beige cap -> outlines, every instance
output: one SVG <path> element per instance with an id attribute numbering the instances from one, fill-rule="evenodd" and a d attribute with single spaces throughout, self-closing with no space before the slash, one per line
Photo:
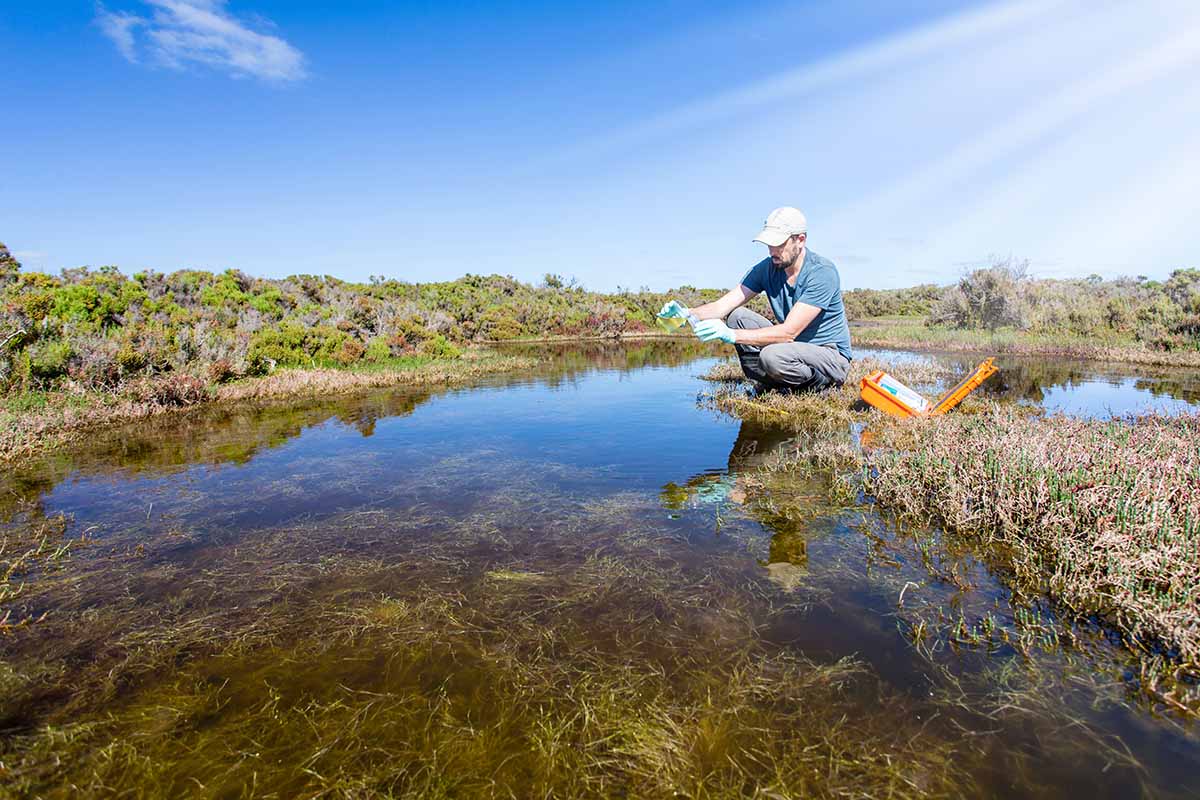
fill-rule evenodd
<path id="1" fill-rule="evenodd" d="M 781 245 L 794 235 L 807 233 L 807 220 L 802 211 L 792 207 L 781 207 L 772 211 L 766 219 L 764 228 L 753 240 L 771 246 L 777 246 Z"/>

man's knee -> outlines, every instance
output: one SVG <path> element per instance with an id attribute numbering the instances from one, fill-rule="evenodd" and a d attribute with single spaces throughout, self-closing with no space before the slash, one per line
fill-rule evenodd
<path id="1" fill-rule="evenodd" d="M 761 349 L 759 356 L 763 371 L 773 380 L 781 383 L 800 384 L 809 381 L 813 374 L 811 366 L 790 356 L 787 345 L 769 345 Z"/>
<path id="2" fill-rule="evenodd" d="M 743 329 L 761 327 L 760 316 L 755 312 L 742 306 L 737 308 L 726 317 L 726 323 L 730 328 L 739 329 Z"/>

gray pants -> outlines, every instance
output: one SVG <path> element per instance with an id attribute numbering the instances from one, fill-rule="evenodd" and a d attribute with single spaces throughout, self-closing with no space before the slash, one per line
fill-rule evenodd
<path id="1" fill-rule="evenodd" d="M 735 345 L 744 374 L 770 387 L 810 391 L 816 391 L 843 384 L 849 371 L 849 362 L 837 349 L 835 345 L 816 345 L 800 342 L 770 344 L 762 347 L 739 344 Z M 773 324 L 761 315 L 741 306 L 731 313 L 726 321 L 731 329 L 754 329 L 767 327 Z"/>

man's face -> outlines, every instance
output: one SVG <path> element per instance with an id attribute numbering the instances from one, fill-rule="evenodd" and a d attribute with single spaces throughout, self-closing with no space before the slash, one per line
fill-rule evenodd
<path id="1" fill-rule="evenodd" d="M 802 250 L 806 239 L 806 233 L 792 236 L 779 246 L 768 246 L 769 251 L 773 266 L 782 269 L 786 269 L 794 265 Z"/>

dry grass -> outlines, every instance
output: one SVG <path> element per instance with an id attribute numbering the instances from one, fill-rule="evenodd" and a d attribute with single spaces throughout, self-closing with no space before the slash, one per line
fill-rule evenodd
<path id="1" fill-rule="evenodd" d="M 725 384 L 710 395 L 707 401 L 715 408 L 738 417 L 766 425 L 787 428 L 802 434 L 848 433 L 852 425 L 873 418 L 866 413 L 868 409 L 859 399 L 859 386 L 863 376 L 882 368 L 914 389 L 922 391 L 934 388 L 949 376 L 948 370 L 936 363 L 914 362 L 901 365 L 892 365 L 875 358 L 853 360 L 846 382 L 839 388 L 817 393 L 789 393 L 770 391 L 760 394 L 750 394 L 743 388 L 745 381 L 736 362 L 724 362 L 716 366 L 704 379 Z"/>
<path id="2" fill-rule="evenodd" d="M 459 359 L 433 362 L 409 369 L 388 369 L 373 371 L 351 371 L 332 369 L 288 369 L 262 378 L 225 385 L 218 388 L 214 398 L 217 402 L 230 402 L 311 396 L 322 396 L 400 384 L 408 386 L 427 386 L 457 384 L 500 372 L 509 372 L 532 367 L 536 362 L 530 358 L 497 355 L 487 351 L 473 351 Z"/>
<path id="3" fill-rule="evenodd" d="M 744 375 L 737 360 L 726 360 L 720 362 L 712 367 L 708 372 L 700 376 L 702 380 L 717 383 L 735 383 L 744 381 Z"/>
<path id="4" fill-rule="evenodd" d="M 1132 343 L 1122 346 L 1102 345 L 1082 336 L 1045 336 L 1016 332 L 990 333 L 986 331 L 930 328 L 922 321 L 880 320 L 853 325 L 854 346 L 889 349 L 1006 354 L 1019 356 L 1042 355 L 1075 359 L 1157 366 L 1200 367 L 1200 350 L 1154 350 L 1140 343 Z"/>

